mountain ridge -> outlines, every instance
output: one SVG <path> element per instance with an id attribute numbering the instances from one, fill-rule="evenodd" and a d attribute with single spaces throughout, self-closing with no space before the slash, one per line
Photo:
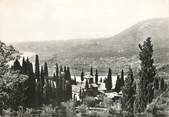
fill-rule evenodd
<path id="1" fill-rule="evenodd" d="M 115 69 L 121 69 L 128 66 L 134 62 L 139 61 L 137 56 L 139 51 L 138 44 L 143 42 L 146 38 L 150 37 L 152 38 L 152 42 L 154 46 L 154 54 L 155 62 L 160 63 L 165 63 L 169 61 L 169 46 L 168 48 L 169 42 L 169 18 L 164 18 L 160 19 L 154 19 L 143 21 L 134 25 L 120 33 L 114 36 L 105 38 L 86 40 L 84 39 L 80 40 L 62 40 L 43 42 L 29 42 L 17 44 L 13 44 L 17 49 L 27 51 L 31 51 L 35 52 L 41 56 L 41 62 L 48 61 L 50 65 L 57 62 L 62 64 L 69 65 L 74 69 L 82 69 L 83 65 L 81 64 L 87 64 L 86 69 L 91 66 L 91 65 L 100 69 L 100 71 L 104 71 L 109 67 L 114 68 L 115 72 L 119 71 Z"/>

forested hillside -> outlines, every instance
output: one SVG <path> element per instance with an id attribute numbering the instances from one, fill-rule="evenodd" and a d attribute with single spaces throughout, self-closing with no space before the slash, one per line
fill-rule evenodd
<path id="1" fill-rule="evenodd" d="M 13 45 L 20 50 L 30 51 L 35 52 L 41 56 L 41 61 L 49 61 L 49 68 L 52 69 L 53 67 L 52 65 L 57 61 L 62 64 L 66 65 L 70 65 L 74 72 L 79 71 L 76 69 L 86 68 L 86 69 L 92 65 L 94 68 L 98 68 L 99 71 L 105 73 L 107 67 L 112 67 L 113 73 L 119 72 L 121 67 L 127 68 L 128 65 L 132 65 L 133 67 L 137 66 L 138 60 L 137 62 L 138 44 L 148 37 L 152 37 L 155 53 L 154 55 L 156 63 L 167 63 L 169 60 L 169 51 L 168 47 L 169 43 L 169 18 L 163 19 L 154 19 L 141 22 L 112 37 L 96 39 L 69 40 L 61 41 L 57 41 L 35 42 L 31 42 L 17 43 Z"/>

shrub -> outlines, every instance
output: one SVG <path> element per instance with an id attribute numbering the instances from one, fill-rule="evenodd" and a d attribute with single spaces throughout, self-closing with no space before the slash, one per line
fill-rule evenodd
<path id="1" fill-rule="evenodd" d="M 47 105 L 49 106 L 43 105 L 41 115 L 41 117 L 48 117 L 56 115 L 55 107 L 54 109 L 52 106 L 53 105 Z"/>
<path id="2" fill-rule="evenodd" d="M 113 104 L 113 102 L 111 98 L 109 98 L 105 97 L 103 101 L 106 106 L 109 107 Z"/>
<path id="3" fill-rule="evenodd" d="M 78 107 L 78 111 L 80 112 L 82 117 L 84 117 L 84 116 L 87 112 L 87 106 L 83 104 Z"/>
<path id="4" fill-rule="evenodd" d="M 86 97 L 85 99 L 84 97 L 83 103 L 88 107 L 94 107 L 96 103 L 95 98 L 93 97 Z"/>
<path id="5" fill-rule="evenodd" d="M 73 101 L 64 102 L 61 104 L 61 111 L 60 112 L 62 112 L 59 115 L 63 114 L 64 116 L 63 117 L 76 117 L 76 108 L 75 108 L 75 103 Z M 57 116 L 60 117 L 60 116 Z M 61 116 L 62 117 L 62 116 Z"/>
<path id="6" fill-rule="evenodd" d="M 89 113 L 87 117 L 108 117 L 106 113 L 102 112 L 93 112 Z"/>

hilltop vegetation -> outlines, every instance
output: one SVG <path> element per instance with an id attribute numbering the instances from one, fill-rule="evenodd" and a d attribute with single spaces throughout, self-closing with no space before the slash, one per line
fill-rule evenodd
<path id="1" fill-rule="evenodd" d="M 152 37 L 152 39 L 154 46 L 155 53 L 154 54 L 154 58 L 156 63 L 165 63 L 169 61 L 168 53 L 169 53 L 168 45 L 169 45 L 169 18 L 163 19 L 154 19 L 141 22 L 112 37 L 106 38 L 95 39 L 69 40 L 57 41 L 35 42 L 27 42 L 14 44 L 15 47 L 20 50 L 29 51 L 35 52 L 41 56 L 41 61 L 48 61 L 50 70 L 52 68 L 56 61 L 64 65 L 69 65 L 75 72 L 82 68 L 86 69 L 92 65 L 94 68 L 98 68 L 98 71 L 105 73 L 107 67 L 112 67 L 113 73 L 116 73 L 120 71 L 120 68 L 127 68 L 127 66 L 132 64 L 134 68 L 138 63 L 138 55 L 137 57 L 138 49 L 138 43 L 143 42 L 143 38 L 144 39 L 148 37 Z"/>

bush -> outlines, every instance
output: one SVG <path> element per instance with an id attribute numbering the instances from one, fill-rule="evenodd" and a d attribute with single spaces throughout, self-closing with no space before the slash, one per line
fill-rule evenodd
<path id="1" fill-rule="evenodd" d="M 113 103 L 112 99 L 105 97 L 103 101 L 106 106 L 109 107 L 113 104 Z"/>
<path id="2" fill-rule="evenodd" d="M 73 101 L 64 102 L 61 104 L 61 111 L 60 112 L 62 112 L 59 115 L 61 115 L 61 114 L 64 115 L 63 117 L 76 117 L 76 108 L 75 108 L 75 103 Z M 58 117 L 59 117 L 59 116 Z M 61 116 L 62 117 L 62 116 Z"/>
<path id="3" fill-rule="evenodd" d="M 87 106 L 83 104 L 78 107 L 78 111 L 80 112 L 82 117 L 84 117 L 87 112 Z"/>
<path id="4" fill-rule="evenodd" d="M 51 115 L 51 117 L 55 115 L 56 115 L 56 109 L 51 106 L 53 105 L 45 106 L 47 105 L 43 105 L 41 115 L 41 117 L 50 117 Z"/>
<path id="5" fill-rule="evenodd" d="M 18 111 L 17 112 L 17 117 L 31 117 L 32 109 L 26 109 L 26 110 L 21 106 L 20 106 Z"/>
<path id="6" fill-rule="evenodd" d="M 26 87 L 24 86 L 24 82 L 26 81 L 28 77 L 24 75 L 19 74 L 18 72 L 13 72 L 11 71 L 7 73 L 2 77 L 2 82 L 0 82 L 0 108 L 1 112 L 2 112 L 3 109 L 13 108 L 11 109 L 16 110 L 18 109 L 18 106 L 24 106 L 25 98 L 24 92 L 25 92 Z M 2 113 L 0 113 L 1 115 Z"/>
<path id="7" fill-rule="evenodd" d="M 85 99 L 84 97 L 83 103 L 88 107 L 94 107 L 96 104 L 95 98 L 93 97 L 86 97 Z"/>
<path id="8" fill-rule="evenodd" d="M 102 112 L 91 112 L 90 115 L 89 113 L 87 117 L 108 117 L 106 113 Z"/>

